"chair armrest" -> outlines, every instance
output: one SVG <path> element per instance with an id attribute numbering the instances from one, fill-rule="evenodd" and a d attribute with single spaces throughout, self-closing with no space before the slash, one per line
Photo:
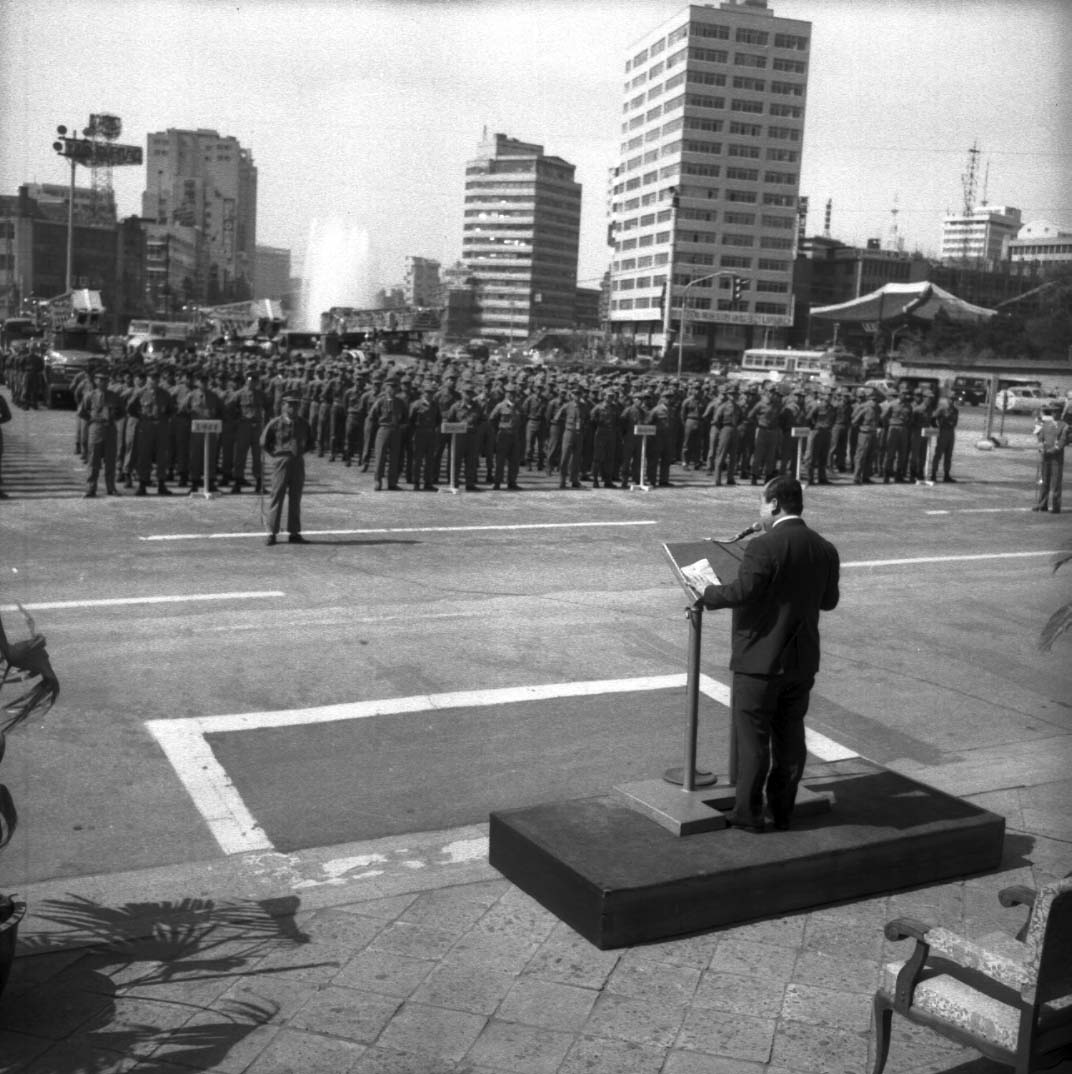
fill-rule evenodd
<path id="1" fill-rule="evenodd" d="M 888 922 L 884 929 L 885 937 L 892 941 L 913 939 L 917 942 L 912 953 L 899 970 L 895 984 L 894 995 L 894 1008 L 906 1012 L 911 1005 L 913 993 L 929 953 L 928 934 L 932 931 L 930 926 L 914 918 L 902 917 Z"/>
<path id="2" fill-rule="evenodd" d="M 976 972 L 1019 993 L 1029 976 L 1025 969 L 1024 962 L 1009 955 L 989 948 L 943 928 L 936 928 L 929 931 L 927 939 L 930 948 L 929 961 L 940 958 L 954 965 L 945 969 L 957 976 L 955 967 Z"/>
<path id="3" fill-rule="evenodd" d="M 920 941 L 924 940 L 931 926 L 917 919 L 908 917 L 899 917 L 888 922 L 885 927 L 884 932 L 887 939 L 893 941 L 898 941 L 911 938 Z"/>
<path id="4" fill-rule="evenodd" d="M 1011 907 L 1021 905 L 1032 907 L 1037 893 L 1033 889 L 1020 885 L 1015 885 L 1001 890 L 998 896 L 1000 904 L 1004 907 Z"/>

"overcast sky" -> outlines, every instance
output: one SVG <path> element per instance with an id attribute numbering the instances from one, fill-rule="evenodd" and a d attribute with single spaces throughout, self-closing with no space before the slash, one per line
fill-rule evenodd
<path id="1" fill-rule="evenodd" d="M 91 112 L 111 112 L 123 118 L 122 142 L 145 146 L 146 133 L 171 128 L 212 128 L 251 149 L 259 174 L 258 243 L 290 247 L 300 262 L 313 218 L 338 218 L 369 233 L 382 285 L 400 280 L 407 253 L 453 262 L 460 256 L 464 171 L 486 129 L 537 143 L 574 164 L 584 190 L 579 278 L 594 287 L 606 266 L 606 179 L 619 145 L 625 60 L 633 42 L 685 6 L 653 0 L 441 0 L 437 2 L 347 2 L 343 0 L 0 0 L 0 192 L 12 194 L 23 181 L 66 183 L 67 167 L 51 148 L 57 123 L 81 129 Z M 768 0 L 775 15 L 811 21 L 813 29 L 801 192 L 810 197 L 809 233 L 822 232 L 825 201 L 833 199 L 832 235 L 857 244 L 874 235 L 889 241 L 894 215 L 907 247 L 937 253 L 943 213 L 959 210 L 969 147 L 981 147 L 978 192 L 992 203 L 1020 207 L 1026 220 L 1045 219 L 1072 231 L 1072 4 L 1065 0 Z M 145 169 L 130 167 L 113 173 L 120 215 L 139 213 Z"/>

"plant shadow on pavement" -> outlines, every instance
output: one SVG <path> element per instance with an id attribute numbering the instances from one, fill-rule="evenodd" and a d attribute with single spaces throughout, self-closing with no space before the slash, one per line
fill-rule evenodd
<path id="1" fill-rule="evenodd" d="M 105 906 L 83 897 L 47 901 L 33 908 L 33 918 L 57 927 L 19 941 L 19 956 L 0 1004 L 0 1046 L 5 1074 L 110 1074 L 114 1071 L 189 1068 L 195 1070 L 214 1068 L 242 1041 L 278 1016 L 280 1005 L 262 996 L 254 978 L 306 969 L 288 957 L 283 968 L 257 968 L 263 958 L 311 942 L 294 921 L 300 902 L 296 897 L 260 901 L 219 902 L 203 899 Z"/>

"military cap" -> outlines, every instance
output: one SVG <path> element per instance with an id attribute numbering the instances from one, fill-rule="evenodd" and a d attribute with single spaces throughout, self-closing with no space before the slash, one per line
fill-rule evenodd
<path id="1" fill-rule="evenodd" d="M 283 397 L 283 401 L 288 402 L 301 403 L 301 395 L 295 392 L 286 392 Z"/>

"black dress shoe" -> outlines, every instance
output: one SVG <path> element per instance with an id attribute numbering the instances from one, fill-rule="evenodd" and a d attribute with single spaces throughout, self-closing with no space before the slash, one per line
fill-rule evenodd
<path id="1" fill-rule="evenodd" d="M 745 821 L 737 819 L 731 814 L 726 814 L 725 819 L 728 827 L 736 828 L 756 834 L 764 834 L 765 828 L 762 823 L 757 824 L 751 821 Z"/>
<path id="2" fill-rule="evenodd" d="M 310 543 L 300 534 L 290 534 L 288 538 L 288 543 L 295 544 L 303 544 Z"/>
<path id="3" fill-rule="evenodd" d="M 274 546 L 277 542 L 276 535 L 270 534 L 266 537 L 265 544 L 268 546 Z"/>

